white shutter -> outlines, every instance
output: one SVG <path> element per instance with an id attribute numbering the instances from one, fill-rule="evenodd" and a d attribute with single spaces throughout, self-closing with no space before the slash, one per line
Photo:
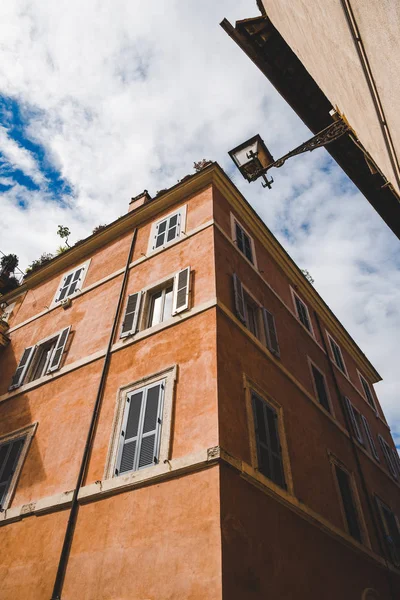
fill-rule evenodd
<path id="1" fill-rule="evenodd" d="M 16 469 L 21 452 L 25 442 L 25 437 L 12 440 L 0 446 L 0 508 L 2 508 L 5 500 L 13 477 Z"/>
<path id="2" fill-rule="evenodd" d="M 378 434 L 378 438 L 384 455 L 390 472 L 394 478 L 398 478 L 396 466 L 394 462 L 394 458 L 390 447 L 380 434 L 379 436 Z"/>
<path id="3" fill-rule="evenodd" d="M 29 367 L 35 350 L 37 346 L 33 346 L 25 349 L 19 363 L 12 380 L 9 390 L 14 389 L 22 385 L 24 378 Z"/>
<path id="4" fill-rule="evenodd" d="M 174 280 L 173 299 L 173 306 L 172 315 L 177 314 L 189 308 L 189 298 L 190 276 L 190 266 L 176 273 Z"/>
<path id="5" fill-rule="evenodd" d="M 139 315 L 142 296 L 142 292 L 138 292 L 128 296 L 128 299 L 123 323 L 120 337 L 124 337 L 128 335 L 136 333 Z"/>
<path id="6" fill-rule="evenodd" d="M 361 433 L 356 419 L 354 413 L 353 407 L 349 399 L 345 396 L 344 398 L 346 403 L 347 411 L 350 419 L 353 432 L 358 442 L 359 441 L 362 445 L 363 441 L 362 435 Z"/>
<path id="7" fill-rule="evenodd" d="M 279 356 L 280 352 L 277 334 L 274 315 L 265 308 L 262 309 L 263 317 L 267 347 L 274 355 Z"/>
<path id="8" fill-rule="evenodd" d="M 246 322 L 245 313 L 245 308 L 243 288 L 240 280 L 236 274 L 233 274 L 234 296 L 236 313 L 239 319 L 244 323 Z"/>
<path id="9" fill-rule="evenodd" d="M 66 296 L 72 279 L 73 273 L 71 273 L 65 277 L 64 278 L 63 283 L 59 291 L 60 291 L 59 295 L 56 301 L 57 302 L 63 300 Z"/>
<path id="10" fill-rule="evenodd" d="M 71 327 L 69 326 L 61 331 L 58 337 L 50 362 L 49 367 L 47 372 L 49 373 L 59 369 L 64 351 L 67 341 L 68 337 Z"/>
<path id="11" fill-rule="evenodd" d="M 370 429 L 369 424 L 365 416 L 361 414 L 361 417 L 364 427 L 372 453 L 374 457 L 378 462 L 379 460 L 379 455 Z"/>
<path id="12" fill-rule="evenodd" d="M 147 467 L 157 463 L 159 451 L 165 381 L 161 381 L 135 391 L 128 395 L 126 402 L 126 407 L 121 430 L 121 437 L 115 473 L 117 475 Z"/>

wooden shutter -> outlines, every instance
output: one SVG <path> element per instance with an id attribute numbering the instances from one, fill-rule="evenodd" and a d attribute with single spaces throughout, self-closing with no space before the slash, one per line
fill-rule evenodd
<path id="1" fill-rule="evenodd" d="M 189 298 L 190 276 L 190 267 L 187 267 L 176 274 L 174 280 L 173 306 L 172 315 L 174 315 L 188 309 L 189 307 Z"/>
<path id="2" fill-rule="evenodd" d="M 142 292 L 138 292 L 128 296 L 128 299 L 124 319 L 122 326 L 121 337 L 136 333 L 141 302 Z"/>
<path id="3" fill-rule="evenodd" d="M 15 439 L 0 446 L 0 507 L 2 507 L 18 463 L 19 458 L 25 441 L 25 437 L 21 438 Z"/>
<path id="4" fill-rule="evenodd" d="M 258 461 L 258 468 L 260 472 L 282 487 L 286 488 L 282 459 L 278 428 L 278 416 L 275 410 L 271 407 L 255 393 L 253 391 L 252 398 L 254 419 Z"/>
<path id="5" fill-rule="evenodd" d="M 346 471 L 335 465 L 335 470 L 340 492 L 348 529 L 350 535 L 360 542 L 362 541 L 361 529 L 360 528 L 357 511 L 355 503 L 350 477 Z"/>
<path id="6" fill-rule="evenodd" d="M 52 372 L 59 369 L 61 363 L 62 357 L 71 327 L 66 327 L 68 328 L 63 329 L 59 335 L 49 364 L 48 373 Z"/>
<path id="7" fill-rule="evenodd" d="M 391 452 L 391 448 L 383 438 L 381 435 L 377 435 L 384 455 L 390 472 L 394 478 L 398 478 L 396 466 L 394 462 L 394 458 Z"/>
<path id="8" fill-rule="evenodd" d="M 139 469 L 158 463 L 159 440 L 159 436 L 161 428 L 162 404 L 162 399 L 164 387 L 164 382 L 151 386 L 146 389 L 146 398 L 143 413 L 143 421 L 137 467 Z"/>
<path id="9" fill-rule="evenodd" d="M 22 385 L 25 376 L 28 369 L 34 353 L 36 347 L 32 346 L 25 349 L 19 363 L 12 380 L 9 390 L 14 389 Z"/>
<path id="10" fill-rule="evenodd" d="M 361 415 L 361 417 L 369 444 L 373 455 L 376 460 L 379 461 L 379 455 L 373 438 L 371 432 L 368 421 L 364 415 Z"/>
<path id="11" fill-rule="evenodd" d="M 355 436 L 358 441 L 362 444 L 363 442 L 362 434 L 361 433 L 357 422 L 355 416 L 354 412 L 353 407 L 349 399 L 346 396 L 344 397 L 350 421 L 354 436 Z"/>
<path id="12" fill-rule="evenodd" d="M 267 347 L 275 356 L 280 356 L 280 352 L 277 334 L 274 315 L 265 308 L 263 308 L 263 317 Z"/>
<path id="13" fill-rule="evenodd" d="M 63 300 L 66 296 L 72 279 L 73 273 L 71 273 L 65 277 L 63 281 L 63 283 L 60 289 L 60 293 L 56 301 L 57 302 Z"/>
<path id="14" fill-rule="evenodd" d="M 68 296 L 72 295 L 78 289 L 78 284 L 81 278 L 81 273 L 82 273 L 84 269 L 82 268 L 78 268 L 73 275 L 72 281 L 68 291 Z"/>
<path id="15" fill-rule="evenodd" d="M 155 230 L 154 243 L 152 248 L 153 250 L 162 247 L 165 243 L 165 239 L 167 230 L 167 226 L 168 220 L 164 220 L 159 223 L 156 226 Z"/>
<path id="16" fill-rule="evenodd" d="M 158 462 L 160 435 L 162 421 L 163 395 L 165 382 L 163 381 L 140 389 L 128 395 L 126 408 L 121 431 L 121 440 L 117 462 L 116 475 L 150 466 Z"/>
<path id="17" fill-rule="evenodd" d="M 238 317 L 244 324 L 246 323 L 245 312 L 245 305 L 243 289 L 241 282 L 237 275 L 233 274 L 234 297 L 236 313 Z"/>

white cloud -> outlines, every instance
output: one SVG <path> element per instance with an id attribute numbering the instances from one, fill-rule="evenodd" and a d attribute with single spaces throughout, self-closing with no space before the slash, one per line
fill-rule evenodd
<path id="1" fill-rule="evenodd" d="M 400 314 L 396 298 L 399 282 L 398 242 L 363 197 L 345 179 L 323 150 L 295 158 L 273 174 L 275 182 L 271 191 L 264 191 L 259 184 L 247 185 L 234 170 L 226 151 L 258 131 L 277 157 L 301 142 L 310 134 L 258 70 L 218 25 L 224 16 L 231 21 L 257 15 L 255 0 L 188 2 L 159 0 L 151 3 L 128 0 L 50 2 L 43 0 L 17 0 L 0 4 L 0 63 L 0 93 L 17 99 L 28 124 L 27 135 L 45 148 L 47 159 L 73 188 L 73 195 L 64 199 L 65 205 L 55 203 L 45 181 L 37 192 L 28 192 L 18 184 L 2 194 L 1 250 L 18 253 L 24 266 L 45 251 L 54 251 L 59 244 L 56 232 L 59 222 L 71 227 L 72 241 L 88 235 L 94 226 L 111 221 L 126 212 L 130 197 L 147 188 L 151 193 L 171 185 L 192 170 L 193 161 L 203 158 L 215 159 L 233 175 L 234 181 L 300 266 L 310 270 L 317 289 L 385 378 L 376 388 L 392 426 L 400 435 L 400 411 L 396 397 L 399 385 L 396 336 L 400 323 Z M 15 143 L 3 131 L 1 140 L 11 162 L 37 181 L 40 176 L 33 156 Z M 19 204 L 22 198 L 27 204 L 23 210 Z"/>
<path id="2" fill-rule="evenodd" d="M 0 154 L 2 155 L 2 159 L 0 163 L 0 173 L 5 174 L 9 168 L 21 170 L 24 174 L 28 176 L 37 184 L 43 183 L 44 178 L 36 161 L 31 152 L 21 146 L 9 136 L 6 128 L 0 125 Z"/>

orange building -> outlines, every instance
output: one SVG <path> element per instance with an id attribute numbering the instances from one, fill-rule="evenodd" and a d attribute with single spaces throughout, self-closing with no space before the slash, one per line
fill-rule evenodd
<path id="1" fill-rule="evenodd" d="M 400 466 L 388 426 L 372 386 L 380 376 L 304 276 L 218 165 L 213 163 L 152 199 L 145 193 L 132 200 L 128 213 L 30 275 L 22 286 L 6 296 L 9 344 L 0 351 L 0 387 L 1 600 L 124 600 L 311 599 L 399 599 L 400 538 L 397 517 L 400 513 Z"/>

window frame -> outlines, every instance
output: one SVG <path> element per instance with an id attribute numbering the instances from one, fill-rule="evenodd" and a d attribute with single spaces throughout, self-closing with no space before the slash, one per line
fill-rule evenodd
<path id="1" fill-rule="evenodd" d="M 159 438 L 159 442 L 158 464 L 165 462 L 171 458 L 171 446 L 172 438 L 171 434 L 173 413 L 175 401 L 175 391 L 178 368 L 176 364 L 162 370 L 145 376 L 138 380 L 120 387 L 117 392 L 116 403 L 107 456 L 104 473 L 104 479 L 112 479 L 133 476 L 139 471 L 131 471 L 115 475 L 120 445 L 121 430 L 125 412 L 127 396 L 133 392 L 142 388 L 156 383 L 165 379 L 165 387 L 163 396 L 162 423 Z M 142 473 L 147 469 L 155 468 L 157 464 L 139 469 Z"/>
<path id="2" fill-rule="evenodd" d="M 153 254 L 161 251 L 182 239 L 182 235 L 185 235 L 186 231 L 187 203 L 172 211 L 156 221 L 152 222 L 150 233 L 147 254 Z M 155 246 L 156 240 L 156 234 L 157 228 L 162 222 L 171 219 L 174 215 L 178 215 L 178 235 L 168 242 L 168 241 L 156 248 Z"/>
<path id="3" fill-rule="evenodd" d="M 24 349 L 24 353 L 27 349 L 31 349 L 31 353 L 24 368 L 24 373 L 20 384 L 16 385 L 12 385 L 12 384 L 16 371 L 12 377 L 11 383 L 8 389 L 10 391 L 21 388 L 23 386 L 34 381 L 37 382 L 62 368 L 62 364 L 71 332 L 71 326 L 64 327 L 57 332 L 42 339 L 32 346 Z M 46 372 L 40 376 L 32 380 L 32 376 L 38 365 L 40 347 L 54 339 L 55 341 L 55 345 L 49 357 Z M 58 344 L 61 334 L 68 329 L 60 358 L 58 367 L 50 369 L 50 366 L 58 347 Z M 21 362 L 21 359 L 17 366 L 17 370 Z"/>
<path id="4" fill-rule="evenodd" d="M 291 285 L 290 288 L 294 307 L 295 311 L 295 315 L 297 320 L 308 333 L 315 339 L 315 335 L 312 321 L 310 315 L 309 309 L 307 305 L 292 287 Z M 306 311 L 308 320 L 310 326 L 309 330 L 305 324 L 301 321 L 296 301 L 296 297 L 304 307 Z"/>
<path id="5" fill-rule="evenodd" d="M 75 267 L 67 272 L 63 274 L 60 280 L 50 308 L 57 306 L 62 306 L 62 303 L 68 299 L 72 299 L 82 292 L 82 288 L 87 274 L 91 259 L 88 259 L 87 261 Z M 84 269 L 80 277 L 80 287 L 78 288 L 71 294 L 66 295 L 61 301 L 57 299 L 60 293 L 63 288 L 63 284 L 66 279 L 69 275 L 72 275 L 72 279 L 73 281 L 73 275 L 80 269 Z M 72 284 L 71 280 L 70 287 Z"/>
<path id="6" fill-rule="evenodd" d="M 34 423 L 4 435 L 0 437 L 0 446 L 7 443 L 25 437 L 24 443 L 20 452 L 19 458 L 7 490 L 2 507 L 1 505 L 2 510 L 6 510 L 9 508 L 14 496 L 19 478 L 33 437 L 36 431 L 39 422 L 34 422 Z"/>
<path id="7" fill-rule="evenodd" d="M 354 473 L 344 465 L 344 463 L 328 450 L 328 454 L 332 472 L 333 479 L 339 502 L 340 510 L 345 531 L 353 541 L 371 548 L 370 540 L 366 524 L 358 491 Z M 351 535 L 349 528 L 341 491 L 336 472 L 336 467 L 340 469 L 346 473 L 349 479 L 352 496 L 358 520 L 359 530 L 360 528 L 361 542 Z"/>
<path id="8" fill-rule="evenodd" d="M 319 407 L 320 407 L 327 413 L 334 418 L 336 418 L 333 404 L 328 384 L 326 375 L 322 369 L 308 356 L 307 356 L 313 388 L 315 396 L 315 399 Z M 313 371 L 313 368 L 317 370 L 322 376 L 324 381 L 324 385 L 330 410 L 327 410 L 324 406 L 319 400 L 317 387 Z"/>
<path id="9" fill-rule="evenodd" d="M 231 211 L 230 215 L 231 227 L 231 234 L 232 240 L 235 246 L 239 251 L 242 256 L 253 266 L 257 269 L 257 261 L 255 247 L 254 238 L 238 219 L 235 216 Z M 253 260 L 251 260 L 247 257 L 245 253 L 241 251 L 238 245 L 236 230 L 236 224 L 240 228 L 245 235 L 249 238 L 251 251 Z"/>
<path id="10" fill-rule="evenodd" d="M 357 370 L 358 376 L 360 381 L 362 393 L 362 395 L 364 399 L 370 407 L 376 414 L 378 417 L 378 411 L 377 406 L 374 395 L 372 392 L 372 387 L 366 379 L 360 372 L 357 368 Z M 367 394 L 364 387 L 363 382 L 364 381 L 367 388 L 368 388 L 371 395 L 372 400 L 372 404 L 368 401 Z"/>
<path id="11" fill-rule="evenodd" d="M 288 447 L 285 429 L 284 414 L 284 410 L 281 404 L 276 401 L 272 396 L 264 391 L 259 385 L 249 378 L 243 372 L 243 385 L 245 393 L 245 399 L 250 456 L 251 465 L 259 474 L 273 489 L 277 489 L 284 493 L 294 494 L 293 480 Z M 285 488 L 276 483 L 258 470 L 258 457 L 254 415 L 253 411 L 252 392 L 256 394 L 274 410 L 277 414 L 279 442 L 280 442 L 283 470 L 286 487 Z"/>
<path id="12" fill-rule="evenodd" d="M 399 480 L 399 474 L 398 461 L 394 458 L 393 453 L 395 450 L 397 453 L 397 449 L 392 448 L 381 434 L 378 434 L 378 438 L 380 447 L 385 459 L 385 463 L 387 468 L 387 470 L 391 477 L 397 481 Z"/>
<path id="13" fill-rule="evenodd" d="M 344 359 L 341 347 L 340 346 L 333 337 L 327 330 L 325 330 L 328 338 L 330 352 L 330 356 L 334 364 L 343 375 L 348 379 L 349 379 L 347 368 Z M 335 354 L 333 350 L 332 342 L 333 342 L 339 351 L 342 363 L 343 363 L 344 370 L 342 370 L 340 366 L 337 364 Z"/>

